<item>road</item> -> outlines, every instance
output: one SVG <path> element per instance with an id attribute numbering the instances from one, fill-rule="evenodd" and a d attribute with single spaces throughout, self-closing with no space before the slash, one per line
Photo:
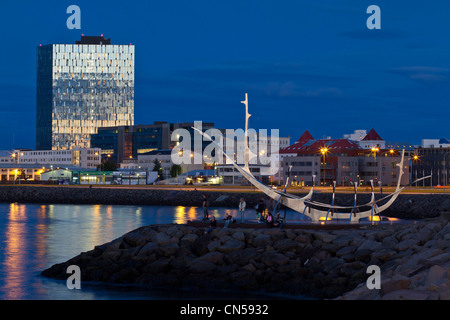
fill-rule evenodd
<path id="1" fill-rule="evenodd" d="M 187 191 L 189 190 L 206 191 L 221 192 L 254 193 L 260 193 L 260 191 L 254 187 L 250 186 L 221 186 L 199 185 L 120 185 L 93 185 L 92 188 L 137 189 L 160 190 L 183 190 Z M 445 189 L 441 188 L 421 187 L 407 187 L 401 194 L 450 194 L 450 187 Z M 38 187 L 55 187 L 78 188 L 87 188 L 92 187 L 89 185 L 51 185 L 29 184 L 24 184 L 20 185 L 13 185 L 17 187 L 31 186 Z M 308 193 L 311 187 L 289 187 L 286 193 Z M 336 193 L 354 193 L 353 188 L 347 187 L 336 187 Z M 314 187 L 315 192 L 327 193 L 331 193 L 333 189 L 330 187 Z M 395 187 L 382 187 L 382 194 L 388 194 L 395 191 Z M 368 187 L 362 187 L 358 189 L 358 193 L 370 193 L 371 189 Z M 377 188 L 373 191 L 377 194 L 379 194 L 381 189 Z M 278 191 L 284 188 L 278 187 Z"/>

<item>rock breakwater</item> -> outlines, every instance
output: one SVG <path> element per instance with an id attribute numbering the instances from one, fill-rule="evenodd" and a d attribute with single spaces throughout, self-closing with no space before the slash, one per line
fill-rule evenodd
<path id="1" fill-rule="evenodd" d="M 100 245 L 63 263 L 57 264 L 41 272 L 45 276 L 60 279 L 67 279 L 66 269 L 70 265 L 80 266 L 82 281 L 97 281 L 143 285 L 153 287 L 193 288 L 210 291 L 221 290 L 242 290 L 305 296 L 322 299 L 450 299 L 450 222 L 438 219 L 433 219 L 412 224 L 365 226 L 360 229 L 332 230 L 276 229 L 220 228 L 205 233 L 206 229 L 183 225 L 156 225 L 141 227 L 105 244 Z M 381 289 L 370 290 L 366 287 L 367 269 L 372 264 L 381 268 Z"/>

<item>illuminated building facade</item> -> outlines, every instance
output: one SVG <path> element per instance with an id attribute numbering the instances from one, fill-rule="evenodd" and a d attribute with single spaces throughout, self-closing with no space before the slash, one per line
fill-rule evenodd
<path id="1" fill-rule="evenodd" d="M 196 124 L 192 122 L 174 123 L 170 123 L 163 121 L 156 121 L 151 125 L 118 126 L 112 127 L 106 127 L 100 128 L 96 134 L 92 134 L 90 147 L 102 149 L 103 156 L 108 155 L 112 157 L 110 158 L 120 164 L 123 160 L 133 159 L 137 159 L 138 155 L 142 155 L 157 150 L 163 150 L 172 149 L 177 142 L 172 140 L 172 133 L 177 129 L 185 129 L 191 134 L 191 146 L 194 146 L 194 131 L 192 128 Z M 214 128 L 214 123 L 210 123 L 202 122 L 202 129 L 204 131 Z M 202 150 L 211 143 L 207 141 L 202 141 Z M 175 140 L 179 137 L 174 137 Z"/>
<path id="2" fill-rule="evenodd" d="M 37 47 L 37 97 L 36 150 L 64 150 L 76 148 L 90 148 L 90 136 L 97 133 L 97 129 L 101 127 L 126 126 L 134 125 L 134 111 L 135 47 L 131 45 L 112 45 L 109 39 L 102 37 L 83 37 L 74 44 L 54 44 Z"/>

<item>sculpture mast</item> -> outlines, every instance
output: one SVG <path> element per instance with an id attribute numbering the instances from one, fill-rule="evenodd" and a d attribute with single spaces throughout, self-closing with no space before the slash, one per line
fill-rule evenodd
<path id="1" fill-rule="evenodd" d="M 245 93 L 245 100 L 240 102 L 245 105 L 245 124 L 244 143 L 244 151 L 245 149 L 244 158 L 244 170 L 250 173 L 249 164 L 249 156 L 248 137 L 248 121 L 251 115 L 248 111 L 248 95 L 249 94 Z"/>

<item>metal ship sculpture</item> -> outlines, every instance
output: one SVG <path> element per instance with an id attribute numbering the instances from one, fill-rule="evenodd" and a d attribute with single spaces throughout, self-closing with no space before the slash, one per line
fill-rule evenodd
<path id="1" fill-rule="evenodd" d="M 245 123 L 244 146 L 245 150 L 244 163 L 243 167 L 239 166 L 209 135 L 196 128 L 192 128 L 214 144 L 217 149 L 221 151 L 230 162 L 251 184 L 276 202 L 275 208 L 280 204 L 297 212 L 302 214 L 299 221 L 303 223 L 303 217 L 306 216 L 310 218 L 313 223 L 321 223 L 332 220 L 345 221 L 352 223 L 357 223 L 364 219 L 371 221 L 375 220 L 374 218 L 387 209 L 394 203 L 398 196 L 408 185 L 401 187 L 400 183 L 403 175 L 403 167 L 405 159 L 405 150 L 402 150 L 401 162 L 397 164 L 399 172 L 396 188 L 394 192 L 376 201 L 373 184 L 373 180 L 370 181 L 372 190 L 371 199 L 368 203 L 357 205 L 357 192 L 358 184 L 354 182 L 354 202 L 353 206 L 340 206 L 334 205 L 336 192 L 336 182 L 333 183 L 333 191 L 331 204 L 320 203 L 312 200 L 314 189 L 314 182 L 315 176 L 313 176 L 313 185 L 306 196 L 300 197 L 286 192 L 289 181 L 288 177 L 284 188 L 284 192 L 274 189 L 258 181 L 249 170 L 249 154 L 250 152 L 248 144 L 248 121 L 251 116 L 248 111 L 248 95 L 246 94 L 244 101 L 240 101 L 245 105 Z M 432 177 L 427 176 L 418 179 L 410 184 L 411 185 L 417 182 Z"/>

